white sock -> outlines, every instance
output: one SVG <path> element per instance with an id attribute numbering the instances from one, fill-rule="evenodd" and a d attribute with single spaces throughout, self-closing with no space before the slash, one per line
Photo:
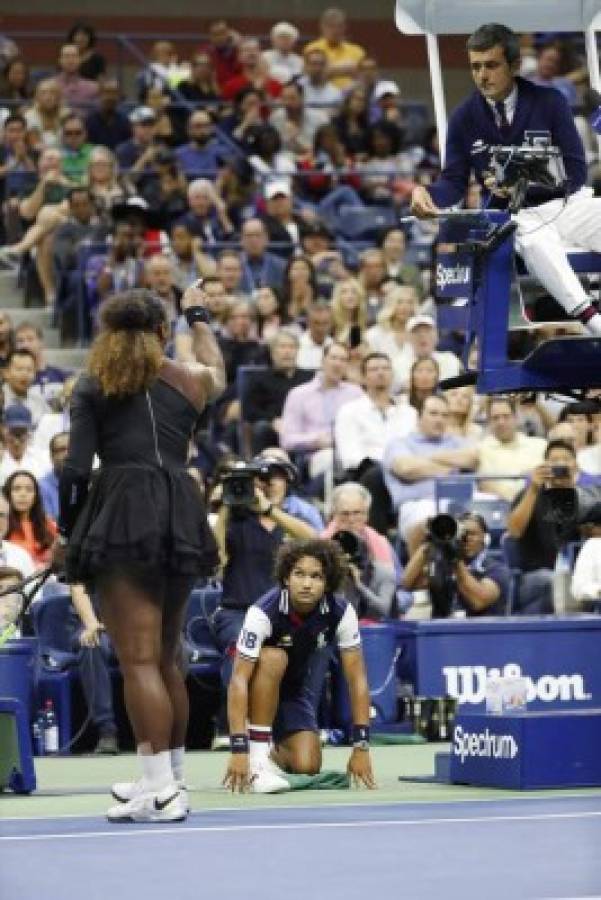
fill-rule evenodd
<path id="1" fill-rule="evenodd" d="M 176 782 L 184 782 L 184 771 L 185 747 L 172 748 L 170 753 L 172 772 L 173 770 L 173 776 Z"/>
<path id="2" fill-rule="evenodd" d="M 162 790 L 167 786 L 173 783 L 174 778 L 171 766 L 171 758 L 170 751 L 163 751 L 155 754 L 142 752 L 138 751 L 138 756 L 141 764 L 143 780 L 151 792 L 158 792 Z"/>
<path id="3" fill-rule="evenodd" d="M 271 727 L 265 726 L 258 726 L 250 724 L 248 729 L 249 737 L 249 755 L 251 768 L 258 766 L 269 759 L 271 748 Z"/>

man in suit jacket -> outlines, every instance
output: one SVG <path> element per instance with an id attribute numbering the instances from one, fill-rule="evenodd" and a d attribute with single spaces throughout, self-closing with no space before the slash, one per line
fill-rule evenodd
<path id="1" fill-rule="evenodd" d="M 269 240 L 267 228 L 262 220 L 257 218 L 253 218 L 248 220 L 242 225 L 241 238 L 242 251 L 241 258 L 243 273 L 240 287 L 243 293 L 251 295 L 261 287 L 268 286 L 277 289 L 282 289 L 285 266 L 284 261 L 273 253 L 266 251 Z"/>
<path id="2" fill-rule="evenodd" d="M 498 187 L 490 172 L 490 147 L 495 145 L 518 146 L 524 143 L 528 132 L 545 133 L 562 154 L 567 178 L 567 198 L 562 190 L 529 189 L 523 208 L 514 216 L 518 226 L 514 244 L 529 270 L 572 317 L 582 322 L 592 335 L 601 335 L 601 317 L 568 263 L 565 246 L 570 244 L 601 253 L 601 198 L 593 198 L 591 189 L 585 187 L 587 174 L 584 149 L 565 98 L 553 88 L 540 87 L 516 76 L 521 61 L 518 36 L 506 26 L 493 23 L 481 26 L 468 39 L 467 45 L 472 73 L 477 90 L 455 110 L 449 122 L 445 167 L 440 178 L 427 188 L 418 185 L 412 193 L 412 210 L 419 217 L 432 216 L 464 199 L 472 170 L 484 191 L 485 205 L 504 207 L 508 201 L 508 189 Z"/>

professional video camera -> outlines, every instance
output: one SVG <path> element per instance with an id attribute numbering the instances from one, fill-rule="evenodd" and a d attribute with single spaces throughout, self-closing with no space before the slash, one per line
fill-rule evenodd
<path id="1" fill-rule="evenodd" d="M 221 480 L 223 488 L 222 501 L 227 506 L 247 509 L 251 509 L 255 502 L 255 479 L 266 480 L 277 471 L 282 472 L 290 485 L 296 480 L 297 474 L 296 468 L 289 462 L 275 457 L 256 457 L 249 463 L 239 461 L 226 471 Z"/>
<path id="2" fill-rule="evenodd" d="M 525 135 L 524 143 L 519 146 L 493 146 L 489 148 L 491 167 L 498 188 L 512 189 L 510 208 L 512 212 L 516 212 L 523 206 L 527 193 L 533 190 L 543 191 L 551 196 L 560 196 L 566 193 L 567 181 L 561 150 L 551 144 L 550 132 L 527 131 Z"/>
<path id="3" fill-rule="evenodd" d="M 458 522 L 451 516 L 447 514 L 439 514 L 428 520 L 426 539 L 428 543 L 428 560 L 427 573 L 428 587 L 432 608 L 432 618 L 445 618 L 449 616 L 455 594 L 455 564 L 463 555 L 463 540 L 459 532 Z"/>

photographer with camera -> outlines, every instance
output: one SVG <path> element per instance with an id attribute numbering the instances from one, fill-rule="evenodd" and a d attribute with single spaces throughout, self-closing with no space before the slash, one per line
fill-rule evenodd
<path id="1" fill-rule="evenodd" d="M 344 583 L 344 593 L 360 617 L 378 619 L 392 615 L 397 582 L 395 554 L 388 540 L 367 524 L 372 499 L 368 489 L 356 482 L 347 482 L 335 488 L 332 495 L 333 517 L 322 534 L 323 538 L 335 540 L 346 555 L 349 573 Z"/>
<path id="2" fill-rule="evenodd" d="M 273 587 L 273 568 L 276 552 L 286 539 L 306 540 L 317 537 L 318 531 L 302 517 L 302 508 L 294 515 L 284 510 L 288 490 L 296 478 L 296 471 L 292 464 L 281 458 L 258 456 L 249 464 L 241 462 L 226 472 L 221 484 L 221 504 L 214 528 L 222 568 L 223 600 L 216 612 L 213 623 L 216 640 L 221 649 L 231 657 L 247 610 L 256 600 Z M 226 665 L 222 674 L 225 683 L 230 679 L 231 667 Z"/>
<path id="3" fill-rule="evenodd" d="M 553 612 L 553 574 L 559 552 L 571 542 L 580 540 L 579 521 L 588 508 L 601 498 L 600 489 L 596 487 L 584 487 L 578 484 L 579 475 L 575 449 L 571 443 L 560 439 L 550 441 L 546 448 L 544 462 L 533 470 L 529 484 L 515 499 L 507 520 L 509 552 L 515 556 L 517 566 L 523 573 L 515 612 L 531 614 Z"/>
<path id="4" fill-rule="evenodd" d="M 472 170 L 484 190 L 484 206 L 503 208 L 507 206 L 521 207 L 513 217 L 517 226 L 515 246 L 530 272 L 574 319 L 578 319 L 592 335 L 601 335 L 601 317 L 569 264 L 565 247 L 574 245 L 586 250 L 601 251 L 601 199 L 592 197 L 592 189 L 586 187 L 587 171 L 584 149 L 567 102 L 558 91 L 536 85 L 517 76 L 520 63 L 519 37 L 510 29 L 498 23 L 488 23 L 478 28 L 468 39 L 467 47 L 472 74 L 477 90 L 455 110 L 449 121 L 445 166 L 440 178 L 428 187 L 419 186 L 414 189 L 411 200 L 411 210 L 419 219 L 438 215 L 441 207 L 447 208 L 465 199 Z M 559 151 L 559 159 L 551 159 L 547 171 L 541 173 L 536 148 L 550 150 L 550 144 Z M 558 170 L 562 161 L 566 177 L 552 178 L 551 163 Z M 506 152 L 495 160 L 491 149 L 501 144 Z"/>
<path id="5" fill-rule="evenodd" d="M 445 514 L 438 515 L 429 520 L 426 538 L 411 557 L 405 569 L 402 582 L 406 590 L 428 589 L 432 606 L 432 618 L 444 618 L 462 613 L 469 617 L 484 615 L 504 615 L 510 583 L 510 572 L 506 565 L 498 561 L 488 552 L 489 534 L 485 520 L 480 515 L 467 513 L 456 520 Z"/>

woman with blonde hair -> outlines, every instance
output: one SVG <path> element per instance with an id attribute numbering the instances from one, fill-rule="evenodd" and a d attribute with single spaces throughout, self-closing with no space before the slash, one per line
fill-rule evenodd
<path id="1" fill-rule="evenodd" d="M 113 207 L 118 204 L 126 202 L 127 198 L 132 195 L 133 190 L 127 188 L 119 176 L 119 168 L 116 156 L 109 148 L 102 146 L 97 146 L 91 151 L 87 173 L 87 186 L 90 192 L 96 208 L 99 214 L 109 216 Z"/>
<path id="2" fill-rule="evenodd" d="M 335 340 L 353 347 L 359 346 L 367 324 L 367 310 L 365 293 L 362 286 L 356 278 L 346 278 L 336 283 L 332 297 L 332 308 Z"/>
<path id="3" fill-rule="evenodd" d="M 62 123 L 69 111 L 62 103 L 62 92 L 60 86 L 54 78 L 48 78 L 40 81 L 36 87 L 32 106 L 23 113 L 27 124 L 29 142 L 32 149 L 39 151 L 47 148 L 60 146 Z"/>
<path id="4" fill-rule="evenodd" d="M 386 353 L 393 360 L 406 345 L 406 324 L 410 317 L 416 314 L 419 299 L 415 287 L 408 285 L 400 285 L 389 289 L 384 305 L 377 318 L 377 324 L 370 327 L 366 334 L 366 339 L 373 351 Z"/>
<path id="5" fill-rule="evenodd" d="M 164 355 L 170 333 L 162 301 L 151 292 L 137 289 L 113 296 L 101 307 L 101 329 L 92 346 L 85 375 L 80 376 L 72 397 L 70 444 L 59 485 L 59 538 L 54 550 L 54 565 L 64 569 L 68 583 L 83 583 L 98 596 L 101 618 L 116 650 L 123 676 L 126 707 L 136 739 L 142 779 L 112 786 L 117 803 L 106 814 L 111 822 L 181 821 L 188 811 L 183 772 L 184 745 L 189 713 L 185 682 L 176 660 L 187 600 L 198 578 L 212 574 L 218 562 L 218 554 L 197 485 L 187 472 L 189 440 L 207 403 L 222 392 L 225 382 L 223 360 L 209 323 L 202 288 L 188 288 L 182 299 L 182 308 L 193 334 L 194 363 L 178 363 Z M 100 468 L 91 481 L 94 455 L 100 458 Z"/>
<path id="6" fill-rule="evenodd" d="M 483 428 L 473 420 L 476 408 L 475 399 L 475 388 L 472 384 L 466 386 L 449 389 L 445 393 L 449 403 L 449 411 L 450 415 L 448 427 L 448 433 L 473 440 L 479 440 L 483 435 Z"/>

